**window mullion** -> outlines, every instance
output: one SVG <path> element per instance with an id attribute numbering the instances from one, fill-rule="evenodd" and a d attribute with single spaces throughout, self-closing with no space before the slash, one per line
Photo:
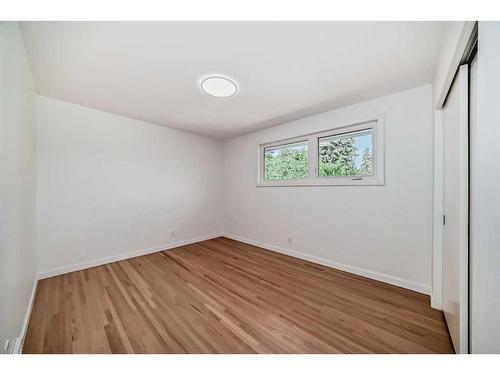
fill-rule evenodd
<path id="1" fill-rule="evenodd" d="M 317 147 L 316 145 L 317 141 L 317 137 L 313 136 L 309 136 L 308 139 L 308 171 L 309 169 L 308 180 L 310 181 L 314 181 L 317 177 L 317 171 L 316 173 L 317 167 L 316 168 L 317 163 Z"/>

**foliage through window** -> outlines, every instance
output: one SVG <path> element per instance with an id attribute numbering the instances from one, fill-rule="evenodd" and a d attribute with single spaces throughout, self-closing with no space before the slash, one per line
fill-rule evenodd
<path id="1" fill-rule="evenodd" d="M 308 177 L 308 145 L 306 141 L 305 143 L 288 144 L 275 147 L 265 148 L 264 152 L 265 156 L 265 174 L 264 178 L 267 180 L 280 179 L 302 179 Z"/>
<path id="2" fill-rule="evenodd" d="M 384 130 L 383 117 L 379 116 L 370 120 L 350 125 L 279 141 L 259 145 L 259 169 L 258 186 L 335 185 L 384 185 Z"/>
<path id="3" fill-rule="evenodd" d="M 355 176 L 372 175 L 373 171 L 372 166 L 372 130 L 364 130 L 335 136 L 319 138 L 319 176 L 323 177 L 330 176 Z"/>

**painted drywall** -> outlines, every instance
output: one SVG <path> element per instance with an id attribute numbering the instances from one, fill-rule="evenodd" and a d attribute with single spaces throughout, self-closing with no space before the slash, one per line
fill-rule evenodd
<path id="1" fill-rule="evenodd" d="M 476 100 L 472 100 L 470 132 L 470 258 L 471 326 L 471 352 L 476 353 L 500 353 L 500 194 L 500 169 L 498 165 L 500 158 L 500 112 L 498 108 L 500 101 L 500 22 L 479 22 L 476 85 Z"/>
<path id="2" fill-rule="evenodd" d="M 221 195 L 220 191 L 222 147 L 219 141 L 44 97 L 37 96 L 37 228 L 38 266 L 41 276 L 77 269 L 116 259 L 131 252 L 135 254 L 167 248 L 173 244 L 214 235 L 220 232 Z"/>
<path id="3" fill-rule="evenodd" d="M 23 336 L 25 320 L 34 286 L 36 273 L 35 224 L 35 93 L 30 69 L 18 25 L 13 22 L 0 22 L 0 201 L 0 337 L 1 351 L 6 340 L 11 340 L 7 351 L 12 352 L 15 337 Z"/>
<path id="4" fill-rule="evenodd" d="M 432 253 L 433 155 L 433 131 L 432 86 L 427 85 L 418 88 L 317 115 L 235 138 L 225 143 L 224 158 L 224 232 L 234 237 L 265 245 L 271 248 L 294 252 L 302 256 L 427 293 L 430 293 Z M 257 150 L 259 144 L 287 138 L 348 124 L 362 116 L 370 117 L 385 112 L 385 186 L 261 187 L 257 187 Z M 293 237 L 292 244 L 288 244 L 288 236 Z"/>

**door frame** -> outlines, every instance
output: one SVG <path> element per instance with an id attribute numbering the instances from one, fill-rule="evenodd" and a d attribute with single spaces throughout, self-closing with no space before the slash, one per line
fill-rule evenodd
<path id="1" fill-rule="evenodd" d="M 460 171 L 460 193 L 461 209 L 459 215 L 460 224 L 459 243 L 459 272 L 460 276 L 459 280 L 460 298 L 460 345 L 459 352 L 463 354 L 469 352 L 468 336 L 469 328 L 469 222 L 469 123 L 469 64 L 465 64 L 460 66 L 458 73 L 461 82 L 466 82 L 460 85 L 459 92 L 461 107 L 459 130 L 460 164 L 463 168 Z"/>
<path id="2" fill-rule="evenodd" d="M 474 21 L 467 21 L 463 23 L 457 42 L 456 42 L 453 55 L 447 63 L 447 72 L 445 80 L 436 91 L 440 93 L 435 103 L 434 120 L 434 154 L 433 197 L 433 227 L 432 250 L 432 271 L 431 294 L 431 307 L 438 310 L 442 310 L 443 306 L 442 300 L 443 296 L 442 290 L 443 284 L 442 264 L 443 250 L 443 161 L 444 146 L 443 123 L 442 118 L 444 105 L 455 76 L 461 64 L 466 63 L 469 59 L 478 37 L 478 24 Z"/>
<path id="3" fill-rule="evenodd" d="M 434 171 L 433 222 L 433 267 L 432 274 L 431 307 L 439 310 L 443 310 L 443 252 L 444 210 L 443 203 L 444 183 L 444 146 L 443 109 L 449 91 L 456 77 L 463 71 L 461 79 L 466 80 L 467 85 L 462 85 L 459 89 L 460 102 L 466 104 L 461 106 L 460 125 L 460 164 L 464 167 L 461 171 L 461 198 L 462 206 L 459 219 L 461 223 L 460 240 L 460 275 L 467 277 L 460 277 L 460 299 L 465 302 L 463 308 L 460 309 L 460 322 L 466 322 L 465 326 L 460 324 L 460 347 L 457 352 L 464 353 L 470 353 L 470 270 L 469 241 L 470 209 L 469 194 L 470 190 L 469 125 L 469 90 L 470 86 L 469 65 L 477 52 L 478 26 L 477 22 L 473 22 L 472 25 L 465 25 L 456 48 L 454 59 L 450 65 L 450 72 L 454 70 L 453 79 L 442 88 L 447 90 L 439 98 L 434 115 Z M 461 55 L 458 68 L 454 65 L 457 61 L 456 56 Z"/>

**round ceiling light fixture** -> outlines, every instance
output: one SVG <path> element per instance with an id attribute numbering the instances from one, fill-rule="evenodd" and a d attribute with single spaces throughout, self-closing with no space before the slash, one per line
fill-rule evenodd
<path id="1" fill-rule="evenodd" d="M 204 92 L 209 95 L 214 97 L 221 98 L 227 98 L 235 95 L 238 91 L 238 87 L 236 83 L 230 78 L 218 75 L 214 75 L 203 78 L 201 81 L 201 87 Z"/>

